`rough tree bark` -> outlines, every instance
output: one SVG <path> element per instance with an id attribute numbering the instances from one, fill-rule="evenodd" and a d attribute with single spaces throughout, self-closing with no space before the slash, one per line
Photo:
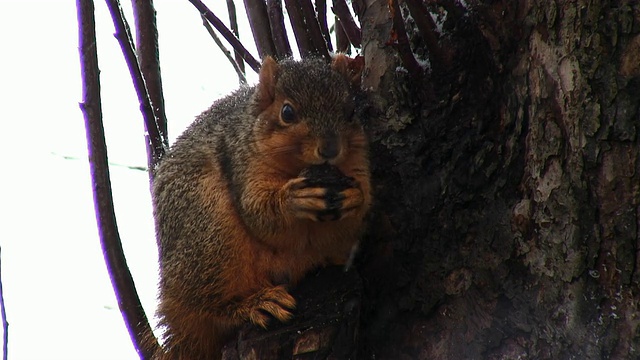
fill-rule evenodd
<path id="1" fill-rule="evenodd" d="M 412 6 L 424 6 L 437 20 L 441 36 L 425 40 L 400 0 L 351 0 L 363 30 L 357 33 L 366 62 L 362 85 L 371 91 L 377 116 L 371 116 L 372 158 L 376 202 L 370 228 L 355 266 L 359 275 L 330 269 L 313 274 L 294 291 L 301 307 L 293 323 L 273 327 L 269 332 L 244 327 L 237 342 L 228 345 L 225 359 L 250 358 L 349 359 L 640 359 L 640 149 L 638 137 L 640 97 L 640 4 L 636 1 L 578 0 L 570 1 L 452 0 L 412 1 Z M 403 12 L 412 51 L 397 55 L 399 23 L 392 25 L 389 7 Z M 414 57 L 442 63 L 429 64 L 430 71 L 402 68 L 400 60 Z M 212 20 L 217 20 L 195 0 L 189 0 Z"/>
<path id="2" fill-rule="evenodd" d="M 463 16 L 447 13 L 441 45 L 453 58 L 453 69 L 446 73 L 432 72 L 427 79 L 417 80 L 384 60 L 385 20 L 377 22 L 387 1 L 359 1 L 363 22 L 374 28 L 363 28 L 363 48 L 370 71 L 364 81 L 380 95 L 379 107 L 386 110 L 385 117 L 375 124 L 373 158 L 378 204 L 377 220 L 365 245 L 360 271 L 364 279 L 363 345 L 361 358 L 394 359 L 628 359 L 640 357 L 639 296 L 640 166 L 638 136 L 640 93 L 640 5 L 631 1 L 503 1 L 467 1 Z M 423 40 L 413 37 L 419 55 Z"/>
<path id="3" fill-rule="evenodd" d="M 431 1 L 425 4 L 441 25 L 440 47 L 447 66 L 433 65 L 423 78 L 402 68 L 392 47 L 388 0 L 353 0 L 362 26 L 362 50 L 367 61 L 362 84 L 373 91 L 379 118 L 372 118 L 372 158 L 377 203 L 369 231 L 356 266 L 362 279 L 362 303 L 355 315 L 337 311 L 336 323 L 352 325 L 342 317 L 360 316 L 355 339 L 358 349 L 342 357 L 334 355 L 340 338 L 333 329 L 333 344 L 313 353 L 295 352 L 300 339 L 284 340 L 280 328 L 271 332 L 273 348 L 287 344 L 287 354 L 267 355 L 248 342 L 268 336 L 263 332 L 241 339 L 227 358 L 259 358 L 464 359 L 631 359 L 640 357 L 640 167 L 638 135 L 640 96 L 640 5 L 633 1 L 466 1 L 467 7 L 456 1 Z M 410 19 L 407 24 L 416 56 L 428 60 L 427 45 Z M 354 281 L 336 273 L 326 281 Z"/>

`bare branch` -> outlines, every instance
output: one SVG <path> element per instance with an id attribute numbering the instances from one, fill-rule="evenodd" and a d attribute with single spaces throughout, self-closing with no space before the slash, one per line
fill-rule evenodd
<path id="1" fill-rule="evenodd" d="M 79 104 L 84 115 L 96 218 L 104 257 L 112 283 L 119 307 L 135 347 L 141 359 L 149 359 L 159 348 L 139 299 L 135 286 L 127 265 L 118 231 L 114 210 L 102 117 L 99 74 L 96 43 L 94 6 L 92 0 L 77 0 L 77 10 L 79 34 L 79 52 L 83 85 L 83 102 Z"/>
<path id="2" fill-rule="evenodd" d="M 285 4 L 296 40 L 301 57 L 306 57 L 315 52 L 316 50 L 307 31 L 307 29 L 302 11 L 299 6 L 297 0 L 284 0 Z"/>
<path id="3" fill-rule="evenodd" d="M 267 9 L 264 0 L 244 0 L 245 7 L 254 39 L 260 58 L 263 58 L 267 56 L 275 56 L 276 52 L 272 37 L 269 21 L 267 14 Z"/>
<path id="4" fill-rule="evenodd" d="M 410 47 L 409 41 L 404 24 L 404 21 L 399 7 L 398 0 L 389 0 L 389 9 L 392 19 L 392 30 L 391 39 L 389 40 L 389 44 L 395 47 L 404 66 L 410 74 L 417 75 L 422 75 L 422 68 L 417 61 Z"/>
<path id="5" fill-rule="evenodd" d="M 247 84 L 246 76 L 240 68 L 239 66 L 231 55 L 231 52 L 226 48 L 213 29 L 206 18 L 201 14 L 202 21 L 203 19 L 203 24 L 213 39 L 216 44 L 227 58 L 233 67 L 237 74 L 239 79 L 240 84 Z"/>
<path id="6" fill-rule="evenodd" d="M 239 37 L 239 30 L 235 5 L 234 0 L 228 0 L 226 1 L 229 17 L 231 30 L 238 39 Z M 237 64 L 243 75 L 246 75 L 244 61 L 241 55 L 238 51 L 234 50 L 235 60 Z"/>
<path id="7" fill-rule="evenodd" d="M 277 55 L 277 58 L 284 58 L 292 56 L 292 51 L 288 39 L 284 22 L 284 18 L 282 8 L 282 0 L 267 0 L 267 8 L 270 26 Z"/>
<path id="8" fill-rule="evenodd" d="M 148 156 L 148 160 L 150 172 L 165 152 L 165 144 L 167 140 L 163 139 L 158 127 L 158 120 L 150 100 L 145 81 L 142 75 L 133 44 L 130 29 L 125 19 L 120 4 L 118 0 L 106 0 L 115 28 L 115 36 L 119 43 L 129 70 L 138 99 L 145 126 L 145 129 L 148 134 L 148 146 L 152 151 Z"/>
<path id="9" fill-rule="evenodd" d="M 328 46 L 323 36 L 318 22 L 316 16 L 315 10 L 311 1 L 312 0 L 298 0 L 298 3 L 302 11 L 306 25 L 307 31 L 315 49 L 315 53 L 328 60 L 330 59 L 328 51 Z"/>
<path id="10" fill-rule="evenodd" d="M 335 20 L 334 30 L 336 34 L 336 47 L 337 52 L 345 53 L 349 53 L 351 46 L 351 44 L 341 24 L 336 15 Z"/>
<path id="11" fill-rule="evenodd" d="M 6 315 L 6 310 L 5 306 L 1 276 L 1 263 L 0 265 L 0 317 L 2 318 L 3 340 L 3 349 L 2 347 L 3 360 L 8 360 L 8 330 L 9 326 Z M 1 256 L 0 259 L 1 261 Z"/>
<path id="12" fill-rule="evenodd" d="M 326 45 L 329 51 L 333 52 L 333 48 L 327 21 L 327 7 L 326 0 L 316 0 L 315 5 L 317 16 L 319 26 L 323 36 L 325 40 Z"/>
<path id="13" fill-rule="evenodd" d="M 350 42 L 356 47 L 361 47 L 361 38 L 362 38 L 360 29 L 354 20 L 345 0 L 333 0 L 333 5 L 332 9 L 334 13 L 337 17 Z"/>
<path id="14" fill-rule="evenodd" d="M 404 0 L 410 12 L 412 17 L 415 21 L 421 36 L 424 40 L 429 51 L 429 55 L 431 62 L 434 66 L 442 65 L 447 66 L 449 65 L 444 56 L 441 48 L 438 43 L 438 36 L 436 25 L 429 13 L 422 3 L 422 1 L 414 0 Z"/>
<path id="15" fill-rule="evenodd" d="M 207 6 L 203 4 L 200 0 L 189 0 L 198 10 L 229 43 L 243 58 L 246 62 L 256 73 L 259 72 L 260 64 L 249 52 L 238 39 L 221 21 L 218 17 L 209 10 Z"/>
<path id="16" fill-rule="evenodd" d="M 157 126 L 165 148 L 169 147 L 168 140 L 168 133 L 159 60 L 158 33 L 157 33 L 155 12 L 153 0 L 132 0 L 132 4 L 136 29 L 136 43 L 137 57 L 140 69 L 142 73 L 147 92 L 156 120 Z M 153 153 L 153 148 L 150 147 L 151 139 L 147 139 L 147 152 L 149 155 Z M 148 164 L 151 170 L 155 164 L 155 161 Z M 149 175 L 152 180 L 153 172 L 149 170 Z M 156 159 L 156 156 L 148 156 L 148 159 Z M 149 132 L 144 136 L 149 137 Z"/>

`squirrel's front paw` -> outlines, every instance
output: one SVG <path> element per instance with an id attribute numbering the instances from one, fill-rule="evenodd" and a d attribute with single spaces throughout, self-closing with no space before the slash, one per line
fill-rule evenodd
<path id="1" fill-rule="evenodd" d="M 289 310 L 293 309 L 296 305 L 296 301 L 287 291 L 284 286 L 280 285 L 275 287 L 267 288 L 254 295 L 248 300 L 249 304 L 248 309 L 248 317 L 251 322 L 266 329 L 269 319 L 268 313 L 283 323 L 291 319 L 293 315 Z"/>
<path id="2" fill-rule="evenodd" d="M 364 198 L 362 192 L 353 178 L 342 175 L 338 176 L 332 173 L 328 175 L 325 173 L 315 174 L 319 171 L 312 171 L 309 173 L 301 173 L 301 177 L 291 180 L 285 185 L 289 206 L 294 215 L 298 218 L 316 221 L 324 221 L 339 220 L 354 214 L 359 207 L 364 203 Z"/>

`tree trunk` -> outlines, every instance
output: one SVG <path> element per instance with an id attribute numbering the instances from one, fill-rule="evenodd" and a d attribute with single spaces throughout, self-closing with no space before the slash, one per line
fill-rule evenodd
<path id="1" fill-rule="evenodd" d="M 371 117 L 372 157 L 376 203 L 369 232 L 355 265 L 362 278 L 362 292 L 308 304 L 326 304 L 323 322 L 291 324 L 287 337 L 276 329 L 267 341 L 262 331 L 231 348 L 233 358 L 244 357 L 312 359 L 343 358 L 378 359 L 631 359 L 640 357 L 640 252 L 640 168 L 638 136 L 640 93 L 640 4 L 630 1 L 466 1 L 468 8 L 455 1 L 432 1 L 427 4 L 441 26 L 439 64 L 430 64 L 431 72 L 413 74 L 399 66 L 393 47 L 394 39 L 387 0 L 353 0 L 362 28 L 362 48 L 366 61 L 362 86 L 372 90 L 379 117 Z M 334 355 L 341 329 L 352 329 L 354 316 L 361 324 L 348 340 L 356 343 L 359 349 L 345 357 Z M 428 46 L 409 19 L 406 23 L 415 55 L 428 59 Z M 323 284 L 354 280 L 335 271 Z M 314 343 L 314 350 L 295 353 L 299 343 Z M 358 299 L 363 303 L 352 312 L 339 311 Z M 315 328 L 329 338 L 299 330 Z M 255 345 L 255 338 L 271 346 Z M 314 305 L 303 311 L 317 311 Z"/>
<path id="2" fill-rule="evenodd" d="M 367 70 L 364 83 L 376 91 L 383 118 L 372 125 L 374 139 L 372 153 L 377 206 L 359 266 L 364 286 L 360 358 L 395 359 L 628 359 L 640 357 L 639 298 L 640 169 L 638 136 L 640 93 L 640 5 L 630 1 L 471 1 L 468 10 L 455 3 L 440 14 L 445 18 L 440 44 L 453 61 L 449 71 L 432 72 L 422 79 L 387 62 L 389 32 L 383 29 L 387 1 L 359 1 Z M 417 55 L 421 54 L 422 40 L 415 34 L 411 41 Z"/>

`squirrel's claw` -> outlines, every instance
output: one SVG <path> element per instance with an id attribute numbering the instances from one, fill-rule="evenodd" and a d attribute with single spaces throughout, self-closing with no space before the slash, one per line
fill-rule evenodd
<path id="1" fill-rule="evenodd" d="M 339 220 L 354 214 L 356 209 L 363 205 L 364 201 L 364 197 L 362 191 L 359 187 L 348 188 L 341 191 L 337 191 L 330 187 L 304 187 L 306 184 L 306 178 L 298 178 L 290 181 L 285 187 L 288 191 L 287 201 L 289 207 L 296 218 L 306 219 L 314 221 L 332 221 Z"/>
<path id="2" fill-rule="evenodd" d="M 251 307 L 249 314 L 249 320 L 253 323 L 266 329 L 269 319 L 268 313 L 280 321 L 285 322 L 291 319 L 293 315 L 289 310 L 295 308 L 296 304 L 295 300 L 287 291 L 283 285 L 274 287 L 264 289 L 252 297 L 253 301 L 249 300 L 251 302 L 256 302 Z"/>

